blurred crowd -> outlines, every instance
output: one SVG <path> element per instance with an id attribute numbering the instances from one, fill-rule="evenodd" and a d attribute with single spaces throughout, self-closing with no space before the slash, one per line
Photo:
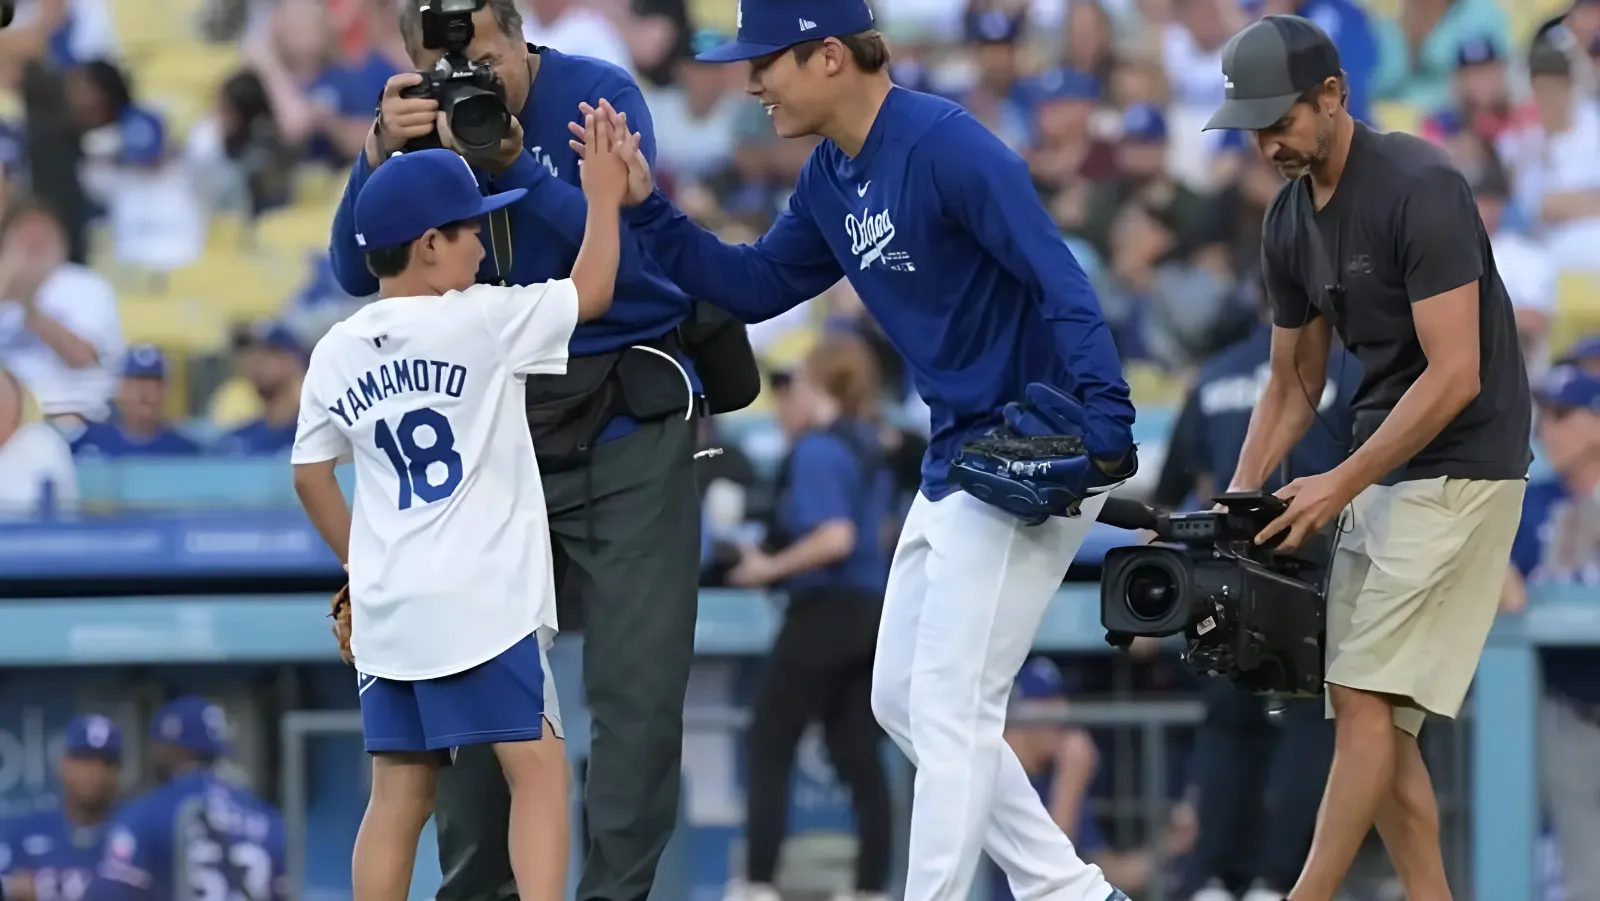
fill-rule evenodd
<path id="1" fill-rule="evenodd" d="M 1199 131 L 1224 94 L 1219 52 L 1235 30 L 1262 14 L 1297 13 L 1317 21 L 1340 47 L 1355 115 L 1381 128 L 1415 131 L 1445 148 L 1471 182 L 1516 314 L 1530 377 L 1544 386 L 1538 435 L 1559 491 L 1530 495 L 1530 512 L 1506 602 L 1516 608 L 1528 581 L 1600 582 L 1600 519 L 1588 498 L 1600 476 L 1600 407 L 1591 357 L 1566 355 L 1600 319 L 1600 0 L 939 0 L 880 0 L 877 18 L 893 50 L 896 82 L 957 100 L 1028 161 L 1040 197 L 1093 282 L 1127 365 L 1142 419 L 1180 406 L 1200 369 L 1261 329 L 1260 222 L 1282 179 L 1247 135 Z M 197 0 L 148 6 L 138 0 L 22 0 L 18 23 L 0 36 L 0 471 L 39 478 L 0 480 L 0 507 L 72 503 L 72 460 L 89 456 L 282 455 L 291 446 L 307 352 L 325 328 L 365 301 L 339 289 L 322 250 L 343 171 L 361 150 L 383 82 L 410 66 L 389 0 Z M 635 73 L 655 119 L 660 183 L 680 207 L 730 240 L 753 240 L 781 209 L 812 143 L 777 139 L 761 107 L 743 94 L 744 67 L 701 64 L 692 55 L 734 26 L 731 0 L 527 0 L 523 13 L 528 41 L 608 60 Z M 705 470 L 706 584 L 761 585 L 741 552 L 772 513 L 774 463 L 845 385 L 875 384 L 875 425 L 902 504 L 915 488 L 926 420 L 900 361 L 845 283 L 750 332 L 772 382 L 761 403 L 779 428 L 750 430 L 739 418 L 705 424 Z M 1106 782 L 1087 732 L 1016 733 L 1025 760 L 1073 775 L 1055 797 L 1058 819 L 1133 890 L 1151 864 L 1111 850 L 1087 805 Z M 1093 691 L 1111 678 L 1095 665 L 1033 666 L 1018 691 L 1033 701 Z M 855 334 L 872 354 L 819 369 L 808 353 L 830 332 Z M 1187 690 L 1170 661 L 1149 654 L 1125 677 L 1150 690 Z M 1166 840 L 1175 854 L 1194 843 L 1189 808 L 1178 806 Z M 189 278 L 238 256 L 261 264 L 261 283 L 233 267 L 221 278 Z M 1552 527 L 1565 538 L 1559 565 L 1546 563 L 1539 544 Z"/>

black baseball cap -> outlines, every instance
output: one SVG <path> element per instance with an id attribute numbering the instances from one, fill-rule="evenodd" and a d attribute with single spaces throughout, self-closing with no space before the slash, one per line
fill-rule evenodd
<path id="1" fill-rule="evenodd" d="M 1298 16 L 1273 15 L 1262 18 L 1234 35 L 1223 48 L 1222 63 L 1227 98 L 1203 129 L 1259 130 L 1269 128 L 1281 119 L 1305 91 L 1343 72 L 1337 48 L 1327 34 L 1312 21 Z"/>

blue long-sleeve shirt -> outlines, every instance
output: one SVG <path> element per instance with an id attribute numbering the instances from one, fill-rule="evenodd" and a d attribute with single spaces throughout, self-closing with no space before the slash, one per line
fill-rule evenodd
<path id="1" fill-rule="evenodd" d="M 1378 65 L 1378 44 L 1369 16 L 1364 8 L 1352 0 L 1307 0 L 1299 8 L 1297 14 L 1318 24 L 1334 42 L 1338 50 L 1342 67 L 1346 73 L 1349 92 L 1347 107 L 1353 117 L 1372 124 L 1370 98 Z"/>
<path id="2" fill-rule="evenodd" d="M 952 491 L 947 466 L 966 437 L 1001 423 L 1004 404 L 1022 400 L 1028 382 L 1048 382 L 1073 391 L 1089 411 L 1084 444 L 1094 456 L 1117 457 L 1129 450 L 1134 412 L 1115 347 L 1091 285 L 1038 199 L 1024 162 L 954 102 L 896 87 L 889 93 L 859 154 L 852 159 L 829 140 L 818 146 L 804 167 L 788 206 L 765 236 L 752 245 L 726 245 L 657 196 L 629 214 L 657 263 L 684 289 L 750 323 L 765 320 L 806 301 L 846 276 L 906 361 L 918 391 L 931 408 L 932 438 L 923 465 L 923 493 L 936 501 Z"/>
<path id="3" fill-rule="evenodd" d="M 487 192 L 524 188 L 530 193 L 508 209 L 513 253 L 510 260 L 496 260 L 491 232 L 500 222 L 480 232 L 487 254 L 478 281 L 526 285 L 569 276 L 581 243 L 586 219 L 586 202 L 579 183 L 577 155 L 569 147 L 568 123 L 578 121 L 578 103 L 597 104 L 602 97 L 627 116 L 629 126 L 640 134 L 642 151 L 653 164 L 656 149 L 651 116 L 639 89 L 629 73 L 607 62 L 544 48 L 528 99 L 517 117 L 524 127 L 525 153 L 497 178 L 479 171 L 478 177 Z M 568 349 L 573 357 L 604 353 L 667 334 L 691 311 L 691 299 L 644 254 L 638 241 L 624 228 L 622 253 L 612 308 L 603 318 L 579 325 Z M 363 154 L 357 159 L 332 226 L 330 253 L 335 276 L 345 291 L 357 297 L 373 294 L 378 287 L 355 240 L 354 201 L 372 171 Z"/>

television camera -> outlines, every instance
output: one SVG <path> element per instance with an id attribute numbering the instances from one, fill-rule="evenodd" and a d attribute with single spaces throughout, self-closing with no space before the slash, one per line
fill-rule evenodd
<path id="1" fill-rule="evenodd" d="M 474 36 L 473 15 L 483 7 L 487 0 L 427 0 L 420 10 L 422 39 L 424 48 L 443 51 L 443 55 L 432 68 L 418 71 L 423 82 L 401 90 L 402 97 L 435 99 L 445 116 L 456 143 L 464 150 L 480 153 L 494 148 L 509 134 L 511 114 L 506 104 L 504 85 L 490 66 L 472 61 L 464 55 Z M 435 133 L 406 142 L 405 151 L 441 147 L 440 137 Z"/>
<path id="2" fill-rule="evenodd" d="M 1270 695 L 1320 695 L 1323 688 L 1327 570 L 1332 558 L 1334 526 L 1325 527 L 1292 552 L 1277 550 L 1283 533 L 1258 546 L 1253 538 L 1286 508 L 1286 502 L 1264 491 L 1220 494 L 1212 511 L 1165 513 L 1127 499 L 1109 498 L 1099 520 L 1109 525 L 1155 532 L 1154 544 L 1114 548 L 1105 555 L 1101 586 L 1101 620 L 1111 644 L 1125 649 L 1135 637 L 1185 636 L 1189 643 L 1181 659 L 1196 674 L 1226 677 L 1247 692 Z"/>

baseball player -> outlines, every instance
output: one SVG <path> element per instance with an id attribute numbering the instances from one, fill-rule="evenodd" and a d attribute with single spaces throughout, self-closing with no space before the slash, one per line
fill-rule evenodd
<path id="1" fill-rule="evenodd" d="M 863 0 L 781 0 L 741 6 L 737 40 L 700 56 L 709 61 L 750 60 L 749 92 L 764 104 L 780 136 L 821 135 L 787 206 L 769 232 L 753 245 L 725 245 L 651 192 L 647 165 L 635 154 L 630 198 L 644 201 L 629 220 L 663 270 L 683 288 L 751 323 L 774 317 L 847 278 L 907 362 L 931 412 L 933 431 L 918 495 L 893 557 L 875 660 L 872 706 L 881 724 L 917 766 L 905 896 L 908 901 L 965 900 L 983 848 L 1003 866 L 1018 898 L 1087 901 L 1120 897 L 1097 868 L 1083 863 L 1047 812 L 1002 736 L 1011 682 L 1030 651 L 1039 623 L 1110 488 L 1134 473 L 1133 410 L 1117 353 L 1090 284 L 1034 192 L 1025 163 L 980 123 L 949 101 L 894 86 L 887 71 L 889 53 Z"/>
<path id="2" fill-rule="evenodd" d="M 57 771 L 61 787 L 60 807 L 37 812 L 0 824 L 0 885 L 5 886 L 4 897 L 17 901 L 81 901 L 102 857 L 106 824 L 117 800 L 123 744 L 121 729 L 106 716 L 91 714 L 74 717 L 66 726 L 62 753 Z"/>
<path id="3" fill-rule="evenodd" d="M 619 255 L 619 210 L 627 185 L 626 140 L 586 161 L 581 179 L 588 202 L 586 234 L 570 278 L 521 288 L 473 284 L 485 251 L 477 236 L 479 218 L 520 199 L 523 189 L 482 196 L 469 165 L 452 151 L 436 149 L 398 155 L 374 172 L 355 203 L 356 234 L 381 285 L 379 299 L 329 331 L 310 356 L 293 456 L 296 488 L 311 520 L 349 570 L 351 652 L 356 666 L 366 748 L 374 760 L 371 797 L 353 852 L 355 901 L 395 901 L 407 895 L 419 834 L 432 811 L 437 773 L 452 747 L 491 744 L 512 790 L 509 855 L 519 895 L 526 901 L 557 901 L 565 891 L 568 847 L 566 762 L 559 713 L 544 650 L 557 625 L 546 507 L 523 404 L 527 375 L 564 372 L 574 326 L 602 315 L 610 305 Z M 333 471 L 337 462 L 356 463 L 354 520 Z M 611 128 L 590 118 L 588 134 L 600 147 L 611 147 Z"/>

